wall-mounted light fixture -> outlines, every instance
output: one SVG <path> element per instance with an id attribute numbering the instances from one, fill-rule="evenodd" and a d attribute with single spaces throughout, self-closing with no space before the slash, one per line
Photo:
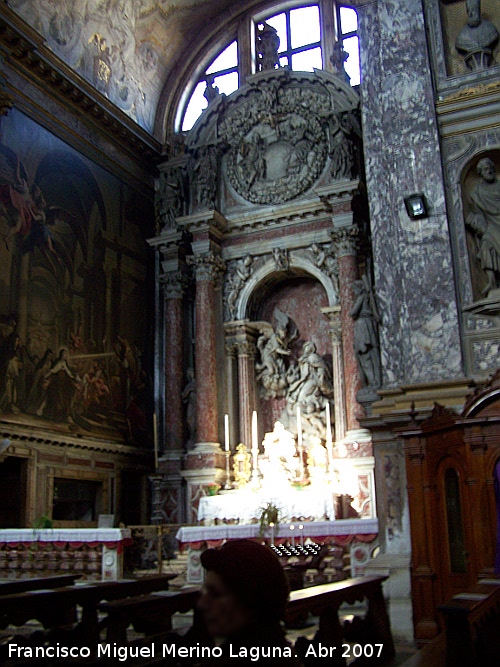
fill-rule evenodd
<path id="1" fill-rule="evenodd" d="M 416 193 L 404 198 L 405 207 L 408 215 L 411 219 L 415 219 L 424 218 L 428 217 L 428 209 L 425 197 L 423 193 Z"/>

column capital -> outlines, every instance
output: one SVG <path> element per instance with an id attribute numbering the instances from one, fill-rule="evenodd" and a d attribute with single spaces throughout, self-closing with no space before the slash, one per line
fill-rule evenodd
<path id="1" fill-rule="evenodd" d="M 238 357 L 246 356 L 252 358 L 256 357 L 256 350 L 257 352 L 256 345 L 251 341 L 246 339 L 236 340 L 236 344 Z"/>
<path id="2" fill-rule="evenodd" d="M 238 347 L 236 342 L 232 341 L 226 343 L 225 348 L 226 356 L 235 358 L 237 356 L 238 352 Z"/>
<path id="3" fill-rule="evenodd" d="M 341 345 L 342 341 L 341 307 L 342 306 L 338 305 L 337 306 L 321 308 L 322 313 L 327 317 L 330 323 L 330 333 L 332 340 L 332 345 Z"/>
<path id="4" fill-rule="evenodd" d="M 190 281 L 189 276 L 184 271 L 178 270 L 162 275 L 160 279 L 164 287 L 164 296 L 166 300 L 171 299 L 182 299 L 189 285 Z"/>
<path id="5" fill-rule="evenodd" d="M 359 233 L 359 229 L 357 225 L 351 225 L 349 226 L 335 228 L 331 233 L 332 245 L 336 250 L 338 257 L 349 256 L 356 256 Z"/>
<path id="6" fill-rule="evenodd" d="M 220 275 L 226 270 L 226 265 L 220 256 L 212 252 L 202 254 L 194 255 L 187 258 L 187 263 L 195 268 L 196 280 L 197 282 L 204 281 L 215 282 Z"/>

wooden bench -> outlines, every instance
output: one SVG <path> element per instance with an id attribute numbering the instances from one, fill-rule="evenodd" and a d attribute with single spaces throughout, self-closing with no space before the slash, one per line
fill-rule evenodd
<path id="1" fill-rule="evenodd" d="M 454 597 L 438 608 L 444 619 L 446 638 L 446 667 L 458 666 L 463 667 L 498 667 L 500 663 L 500 580 L 480 580 L 477 585 Z"/>
<path id="2" fill-rule="evenodd" d="M 138 597 L 98 604 L 99 611 L 103 612 L 108 615 L 104 622 L 107 629 L 106 638 L 107 643 L 116 643 L 122 645 L 127 644 L 127 629 L 131 624 L 136 632 L 143 632 L 149 635 L 153 635 L 168 631 L 172 628 L 171 620 L 173 613 L 186 613 L 195 608 L 200 592 L 199 587 L 190 587 L 176 592 L 169 591 Z"/>
<path id="3" fill-rule="evenodd" d="M 24 579 L 0 581 L 0 596 L 16 594 L 24 592 L 45 589 L 54 589 L 73 585 L 82 575 L 77 574 L 70 574 L 66 575 L 62 575 Z"/>
<path id="4" fill-rule="evenodd" d="M 72 628 L 76 639 L 81 635 L 89 645 L 96 643 L 99 639 L 100 626 L 98 622 L 97 605 L 104 600 L 111 600 L 146 595 L 154 591 L 167 590 L 170 580 L 176 575 L 167 574 L 149 576 L 138 579 L 84 584 L 50 590 L 38 590 L 0 597 L 0 628 L 5 629 L 9 624 L 19 627 L 32 620 L 40 622 L 45 629 L 62 628 Z M 77 605 L 82 608 L 81 622 L 76 627 L 77 617 Z"/>
<path id="5" fill-rule="evenodd" d="M 312 642 L 313 646 L 321 644 L 328 647 L 337 647 L 338 651 L 335 655 L 335 664 L 346 664 L 341 657 L 341 645 L 347 641 L 360 641 L 358 643 L 383 644 L 379 658 L 382 662 L 394 657 L 395 651 L 388 615 L 381 585 L 388 577 L 372 576 L 348 579 L 333 583 L 316 586 L 291 592 L 286 612 L 286 623 L 292 625 L 306 618 L 309 613 L 319 617 L 319 629 Z M 368 601 L 368 609 L 364 620 L 353 623 L 351 628 L 341 624 L 338 613 L 340 607 L 343 603 L 352 604 L 365 599 Z M 306 649 L 311 643 L 301 637 L 296 646 L 296 650 L 304 664 L 313 664 L 316 658 L 309 660 L 305 658 Z M 377 661 L 374 656 L 371 660 L 375 665 Z"/>

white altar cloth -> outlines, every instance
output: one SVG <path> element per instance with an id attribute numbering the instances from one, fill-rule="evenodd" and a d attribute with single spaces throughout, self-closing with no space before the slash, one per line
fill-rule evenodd
<path id="1" fill-rule="evenodd" d="M 345 519 L 347 520 L 303 522 L 303 528 L 300 532 L 295 522 L 294 539 L 299 540 L 301 534 L 306 538 L 334 536 L 365 535 L 374 535 L 378 533 L 378 519 Z M 189 526 L 180 527 L 175 538 L 182 544 L 208 542 L 223 540 L 228 540 L 258 538 L 260 529 L 258 524 L 248 525 Z M 275 538 L 291 538 L 290 522 L 280 524 Z"/>
<path id="2" fill-rule="evenodd" d="M 49 542 L 82 542 L 86 543 L 95 542 L 120 542 L 131 538 L 131 533 L 130 529 L 113 528 L 51 528 L 47 529 L 0 529 L 0 543 Z"/>
<path id="3" fill-rule="evenodd" d="M 312 488 L 298 489 L 288 488 L 284 494 L 262 490 L 258 492 L 241 490 L 237 492 L 224 493 L 214 496 L 205 496 L 200 499 L 198 511 L 198 521 L 203 522 L 207 525 L 213 525 L 215 520 L 224 521 L 237 521 L 241 524 L 248 524 L 259 519 L 262 510 L 269 501 L 281 509 L 280 521 L 303 520 L 310 520 L 321 521 L 325 519 L 333 520 L 335 516 L 333 492 L 327 490 L 322 492 Z"/>

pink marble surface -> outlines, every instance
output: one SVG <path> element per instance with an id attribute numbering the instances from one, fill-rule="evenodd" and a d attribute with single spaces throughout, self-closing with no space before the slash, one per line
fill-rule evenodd
<path id="1" fill-rule="evenodd" d="M 182 362 L 183 344 L 182 317 L 182 298 L 168 298 L 166 302 L 165 319 L 166 323 L 165 380 L 166 399 L 165 414 L 165 448 L 168 450 L 181 448 L 183 444 L 183 408 L 181 396 L 183 385 L 183 366 Z"/>
<path id="2" fill-rule="evenodd" d="M 196 340 L 195 344 L 196 360 L 196 368 L 195 372 L 197 385 L 196 400 L 197 426 L 197 442 L 218 442 L 217 376 L 216 361 L 216 334 L 215 321 L 214 282 L 206 280 L 196 282 Z"/>

